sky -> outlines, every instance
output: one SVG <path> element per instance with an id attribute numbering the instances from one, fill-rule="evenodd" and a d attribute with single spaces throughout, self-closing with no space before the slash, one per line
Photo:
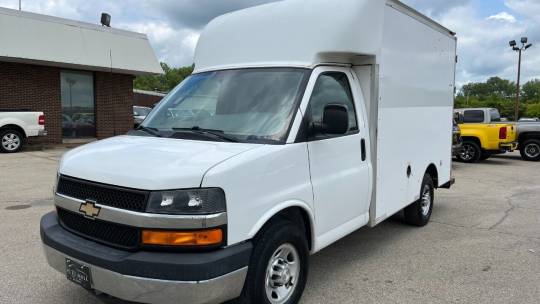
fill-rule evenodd
<path id="1" fill-rule="evenodd" d="M 469 82 L 483 81 L 494 75 L 515 81 L 517 74 L 517 54 L 511 50 L 507 43 L 511 40 L 519 40 L 523 36 L 529 37 L 530 42 L 535 43 L 524 55 L 522 77 L 526 80 L 536 78 L 540 79 L 540 0 L 401 0 L 457 33 L 459 60 L 457 74 L 457 82 L 459 86 Z M 194 49 L 201 31 L 207 23 L 215 17 L 228 12 L 277 0 L 90 0 L 22 0 L 22 10 L 93 23 L 99 23 L 101 12 L 107 12 L 112 15 L 111 26 L 147 34 L 159 59 L 173 66 L 192 65 Z M 0 0 L 0 7 L 18 9 L 18 0 Z"/>

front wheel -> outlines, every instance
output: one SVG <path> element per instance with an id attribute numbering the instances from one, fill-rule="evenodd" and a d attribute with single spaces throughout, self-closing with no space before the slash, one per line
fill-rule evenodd
<path id="1" fill-rule="evenodd" d="M 520 152 L 523 159 L 527 161 L 540 161 L 540 140 L 535 139 L 531 139 L 524 142 L 523 145 L 520 145 Z"/>
<path id="2" fill-rule="evenodd" d="M 434 200 L 434 184 L 432 179 L 430 175 L 426 173 L 423 179 L 420 195 L 420 199 L 414 203 L 405 208 L 404 213 L 405 217 L 405 221 L 409 224 L 417 226 L 424 226 L 428 223 L 432 213 Z"/>
<path id="3" fill-rule="evenodd" d="M 307 280 L 309 251 L 305 234 L 298 226 L 288 221 L 281 221 L 271 226 L 256 238 L 245 284 L 241 296 L 235 303 L 293 304 L 298 303 L 302 295 Z"/>

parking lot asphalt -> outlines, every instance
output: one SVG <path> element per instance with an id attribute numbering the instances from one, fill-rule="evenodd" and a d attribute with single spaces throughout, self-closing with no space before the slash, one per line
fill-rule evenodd
<path id="1" fill-rule="evenodd" d="M 450 190 L 437 190 L 432 222 L 424 228 L 415 228 L 402 224 L 399 215 L 374 228 L 363 228 L 325 249 L 311 258 L 310 275 L 302 303 L 540 303 L 540 163 L 523 162 L 516 152 L 494 158 L 479 164 L 454 163 L 454 174 L 458 183 Z M 97 298 L 66 280 L 65 276 L 51 269 L 46 263 L 42 253 L 39 231 L 39 217 L 53 209 L 52 190 L 59 158 L 65 150 L 49 150 L 42 152 L 25 152 L 17 154 L 0 154 L 0 303 L 102 303 Z"/>

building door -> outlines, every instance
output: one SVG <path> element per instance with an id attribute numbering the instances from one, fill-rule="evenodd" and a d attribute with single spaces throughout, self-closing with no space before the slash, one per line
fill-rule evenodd
<path id="1" fill-rule="evenodd" d="M 63 138 L 91 138 L 95 137 L 95 120 L 94 85 L 93 74 L 88 72 L 68 71 L 61 71 L 61 92 L 62 114 L 62 130 Z"/>

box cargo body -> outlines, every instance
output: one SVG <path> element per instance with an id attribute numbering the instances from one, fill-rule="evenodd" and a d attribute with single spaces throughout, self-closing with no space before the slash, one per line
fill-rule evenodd
<path id="1" fill-rule="evenodd" d="M 374 65 L 354 68 L 362 83 L 362 78 L 371 75 L 371 82 L 362 86 L 363 91 L 370 95 L 370 126 L 372 142 L 375 143 L 372 152 L 377 157 L 374 163 L 376 184 L 370 216 L 370 224 L 376 224 L 418 199 L 418 190 L 422 181 L 423 174 L 430 165 L 434 165 L 438 173 L 438 187 L 451 181 L 452 112 L 454 99 L 454 87 L 456 56 L 456 40 L 453 33 L 398 3 L 390 1 L 385 8 L 385 19 L 380 60 Z"/>
<path id="2" fill-rule="evenodd" d="M 455 73 L 457 40 L 453 32 L 398 1 L 318 1 L 316 5 L 307 6 L 303 1 L 286 2 L 281 5 L 267 5 L 218 18 L 203 32 L 196 51 L 196 72 L 243 67 L 272 66 L 294 66 L 312 68 L 322 65 L 334 65 L 351 66 L 362 91 L 370 134 L 374 191 L 370 206 L 369 223 L 373 226 L 418 199 L 418 190 L 426 169 L 432 164 L 437 170 L 439 187 L 451 181 L 452 112 L 455 88 Z M 220 49 L 218 57 L 215 53 L 215 49 Z M 235 39 L 233 44 L 227 39 Z"/>
<path id="3" fill-rule="evenodd" d="M 241 303 L 295 304 L 300 300 L 307 278 L 309 256 L 365 225 L 374 226 L 403 209 L 405 221 L 415 226 L 426 226 L 432 213 L 435 189 L 451 186 L 452 115 L 457 41 L 453 33 L 398 1 L 348 0 L 288 0 L 255 7 L 217 17 L 202 32 L 195 54 L 195 72 L 158 104 L 137 130 L 122 136 L 84 146 L 67 153 L 61 161 L 55 195 L 56 212 L 43 217 L 40 230 L 49 264 L 83 287 L 131 301 L 154 303 L 217 303 L 239 297 Z"/>

